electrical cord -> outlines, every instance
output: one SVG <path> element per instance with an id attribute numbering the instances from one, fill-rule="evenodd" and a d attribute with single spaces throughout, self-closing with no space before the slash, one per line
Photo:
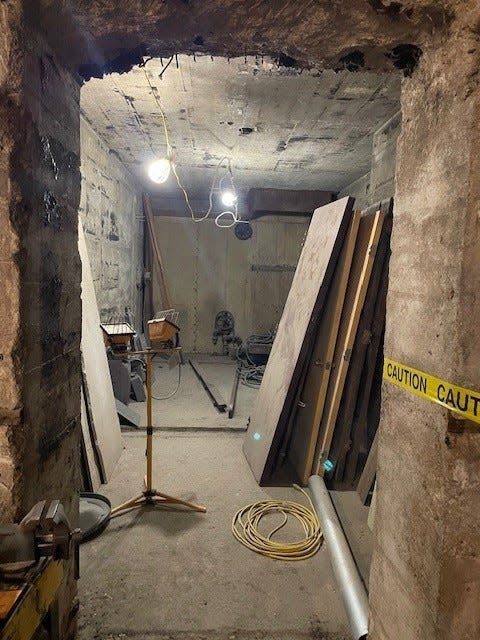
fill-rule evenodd
<path id="1" fill-rule="evenodd" d="M 233 535 L 239 542 L 252 551 L 273 559 L 292 561 L 297 561 L 309 558 L 316 554 L 322 544 L 323 536 L 313 504 L 307 492 L 294 483 L 294 488 L 303 493 L 309 502 L 310 508 L 296 502 L 271 500 L 256 502 L 241 508 L 233 517 L 231 528 Z M 305 534 L 304 538 L 291 542 L 276 541 L 271 538 L 288 523 L 289 516 L 295 518 L 301 525 Z M 283 515 L 283 522 L 277 526 L 266 536 L 260 533 L 259 526 L 262 518 L 273 513 L 279 513 Z"/>
<path id="2" fill-rule="evenodd" d="M 153 86 L 147 72 L 146 67 L 147 60 L 142 66 L 146 78 L 160 113 L 167 150 L 167 156 L 170 161 L 171 170 L 176 180 L 178 187 L 182 191 L 186 205 L 191 217 L 194 222 L 201 222 L 207 219 L 211 214 L 213 207 L 213 194 L 221 165 L 227 160 L 227 170 L 232 190 L 236 194 L 231 165 L 231 158 L 223 157 L 217 165 L 210 189 L 209 196 L 209 206 L 206 212 L 197 217 L 191 205 L 188 193 L 181 181 L 174 162 L 173 161 L 173 149 L 170 143 L 170 139 L 165 114 L 161 106 L 157 88 Z M 230 228 L 240 223 L 249 224 L 249 221 L 242 220 L 238 213 L 238 206 L 236 201 L 233 206 L 233 211 L 224 211 L 217 215 L 214 220 L 217 227 L 222 228 Z M 160 73 L 160 78 L 173 60 L 173 55 Z M 222 176 L 219 181 L 218 191 L 222 188 L 223 181 L 226 176 Z M 227 216 L 231 216 L 232 220 L 228 223 L 222 222 Z"/>
<path id="3" fill-rule="evenodd" d="M 239 373 L 241 383 L 246 386 L 257 389 L 260 385 L 265 371 L 265 365 L 257 365 L 250 356 L 250 346 L 252 343 L 259 344 L 272 344 L 274 339 L 274 332 L 268 332 L 264 334 L 252 334 L 246 339 L 244 348 L 237 348 L 237 366 Z"/>
<path id="4" fill-rule="evenodd" d="M 265 371 L 265 366 L 249 366 L 243 363 L 242 362 L 238 368 L 239 373 L 240 381 L 243 385 L 252 388 L 259 388 Z"/>
<path id="5" fill-rule="evenodd" d="M 175 395 L 178 391 L 180 387 L 181 381 L 181 363 L 179 359 L 178 366 L 178 378 L 176 388 L 171 393 L 167 395 L 162 397 L 158 397 L 154 395 L 152 390 L 152 398 L 156 400 L 165 400 L 169 399 Z"/>

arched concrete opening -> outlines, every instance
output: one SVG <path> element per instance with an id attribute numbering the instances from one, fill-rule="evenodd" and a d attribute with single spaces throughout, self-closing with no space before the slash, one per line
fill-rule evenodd
<path id="1" fill-rule="evenodd" d="M 75 488 L 78 484 L 79 406 L 80 268 L 77 250 L 77 213 L 80 194 L 79 155 L 79 74 L 87 77 L 111 70 L 127 71 L 141 56 L 201 51 L 226 55 L 280 55 L 289 64 L 321 68 L 374 69 L 403 68 L 409 73 L 402 86 L 403 123 L 397 158 L 395 218 L 387 315 L 386 355 L 474 390 L 480 386 L 478 360 L 480 348 L 478 295 L 480 280 L 478 201 L 478 152 L 480 139 L 479 48 L 480 13 L 476 2 L 392 2 L 372 0 L 359 3 L 282 2 L 274 7 L 259 2 L 229 3 L 212 0 L 200 4 L 181 0 L 158 5 L 147 2 L 120 9 L 112 4 L 8 1 L 0 6 L 0 179 L 1 250 L 4 290 L 2 309 L 1 493 L 4 518 L 18 517 L 39 497 L 59 497 L 75 512 Z M 370 598 L 372 638 L 476 638 L 480 623 L 477 608 L 480 580 L 478 553 L 480 435 L 472 425 L 395 388 L 384 387 L 378 481 L 378 513 Z M 62 168 L 56 176 L 42 141 L 44 135 L 56 139 Z M 69 620 L 71 598 L 65 597 L 65 621 Z"/>

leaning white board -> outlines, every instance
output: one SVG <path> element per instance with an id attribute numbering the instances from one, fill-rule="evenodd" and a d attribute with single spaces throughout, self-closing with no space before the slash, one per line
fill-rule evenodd
<path id="1" fill-rule="evenodd" d="M 79 250 L 82 266 L 82 334 L 81 343 L 83 378 L 85 383 L 85 399 L 91 422 L 91 426 L 101 467 L 101 474 L 104 482 L 108 480 L 122 452 L 122 440 L 120 427 L 102 333 L 95 291 L 82 224 L 79 220 Z"/>

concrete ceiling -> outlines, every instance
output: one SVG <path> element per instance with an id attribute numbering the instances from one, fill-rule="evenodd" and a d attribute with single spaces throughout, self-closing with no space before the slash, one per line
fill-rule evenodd
<path id="1" fill-rule="evenodd" d="M 146 174 L 146 167 L 152 158 L 165 155 L 165 142 L 157 98 L 165 114 L 180 179 L 195 199 L 203 199 L 207 193 L 217 165 L 223 157 L 231 158 L 236 186 L 239 190 L 254 187 L 339 190 L 369 170 L 373 132 L 399 109 L 400 77 L 396 74 L 361 73 L 299 70 L 254 57 L 231 59 L 180 55 L 165 69 L 168 60 L 153 59 L 125 74 L 111 74 L 102 79 L 92 79 L 82 87 L 81 104 L 84 116 L 144 187 L 172 198 L 179 190 L 172 175 L 165 185 L 153 188 Z"/>

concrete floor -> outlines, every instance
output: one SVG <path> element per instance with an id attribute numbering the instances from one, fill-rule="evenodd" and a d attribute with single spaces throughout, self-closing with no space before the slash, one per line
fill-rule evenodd
<path id="1" fill-rule="evenodd" d="M 247 550 L 236 541 L 231 532 L 231 520 L 236 510 L 249 503 L 271 497 L 304 501 L 304 497 L 292 488 L 262 488 L 257 485 L 242 452 L 243 433 L 256 391 L 243 386 L 239 387 L 236 419 L 231 420 L 216 411 L 189 366 L 184 365 L 180 392 L 171 401 L 154 401 L 154 424 L 164 428 L 154 433 L 154 477 L 157 490 L 208 506 L 207 513 L 149 510 L 133 512 L 112 520 L 104 534 L 81 547 L 80 611 L 79 640 L 118 640 L 125 638 L 156 640 L 307 640 L 345 640 L 350 637 L 342 604 L 331 570 L 327 549 L 323 546 L 314 558 L 293 563 L 270 560 Z M 145 436 L 142 431 L 124 432 L 124 452 L 112 478 L 101 490 L 116 505 L 140 492 L 145 470 Z M 359 566 L 367 576 L 370 550 L 364 522 L 366 515 L 361 505 L 351 503 L 352 495 L 338 494 L 334 497 L 337 509 L 344 509 L 348 527 L 353 530 L 354 550 L 359 552 Z M 232 364 L 203 365 L 228 399 L 233 372 Z M 158 374 L 156 387 L 158 394 L 168 390 L 176 374 L 163 368 Z M 287 539 L 300 532 L 293 529 L 282 530 Z"/>
<path id="2" fill-rule="evenodd" d="M 181 380 L 179 392 L 169 399 L 153 401 L 153 422 L 156 427 L 163 429 L 245 430 L 252 405 L 256 394 L 256 390 L 240 384 L 238 388 L 236 408 L 233 418 L 229 419 L 227 413 L 221 413 L 216 410 L 188 362 L 188 356 L 185 356 L 185 363 L 181 368 Z M 222 357 L 191 356 L 200 363 L 201 367 L 221 393 L 225 401 L 229 402 L 235 369 L 235 363 L 231 359 Z M 175 388 L 178 381 L 178 367 L 170 370 L 167 363 L 155 360 L 154 364 L 155 381 L 153 385 L 153 394 L 158 397 L 168 396 Z M 146 408 L 145 403 L 131 402 L 129 406 L 140 414 L 144 425 Z"/>
<path id="3" fill-rule="evenodd" d="M 133 512 L 114 520 L 100 537 L 82 546 L 80 590 L 81 608 L 79 634 L 80 640 L 133 638 L 230 639 L 285 640 L 295 638 L 343 640 L 348 638 L 345 615 L 331 571 L 327 550 L 323 547 L 313 559 L 296 563 L 278 562 L 257 555 L 243 547 L 234 539 L 230 529 L 231 518 L 238 508 L 248 503 L 271 496 L 299 500 L 304 499 L 295 490 L 282 488 L 263 489 L 257 486 L 243 456 L 241 434 L 215 433 L 208 432 L 195 434 L 159 433 L 155 435 L 155 456 L 154 475 L 158 488 L 177 496 L 203 503 L 209 508 L 207 514 L 155 511 Z M 136 433 L 125 434 L 125 450 L 114 475 L 104 492 L 116 504 L 138 493 L 144 473 L 144 436 Z"/>

